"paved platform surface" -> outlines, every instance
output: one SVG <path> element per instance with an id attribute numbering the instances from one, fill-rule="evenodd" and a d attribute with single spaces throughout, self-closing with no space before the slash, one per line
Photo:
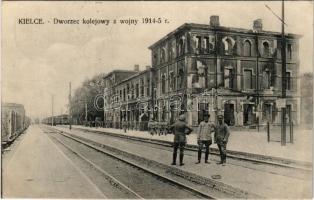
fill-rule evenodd
<path id="1" fill-rule="evenodd" d="M 88 177 L 81 172 L 72 162 L 48 137 L 38 126 L 30 126 L 19 143 L 19 144 L 12 147 L 12 155 L 8 156 L 4 154 L 3 185 L 3 197 L 6 198 L 88 198 L 104 198 L 104 196 Z"/>
<path id="2" fill-rule="evenodd" d="M 273 198 L 310 198 L 312 185 L 311 177 L 305 180 L 288 177 L 263 171 L 258 171 L 240 166 L 228 164 L 225 166 L 217 165 L 214 161 L 210 164 L 205 164 L 195 165 L 196 157 L 196 152 L 195 155 L 186 155 L 184 159 L 185 165 L 181 167 L 176 166 L 185 171 L 209 178 L 213 175 L 220 175 L 223 177 L 219 181 L 231 186 L 266 197 Z M 172 152 L 163 149 L 153 148 L 149 146 L 131 142 L 119 139 L 120 138 L 107 137 L 97 134 L 93 134 L 85 132 L 74 130 L 69 131 L 68 128 L 62 127 L 56 127 L 59 129 L 82 137 L 126 151 L 130 153 L 168 165 L 170 165 L 172 158 Z M 166 138 L 170 138 L 170 135 L 165 137 Z"/>
<path id="3" fill-rule="evenodd" d="M 255 129 L 251 131 L 231 131 L 227 149 L 235 151 L 245 152 L 262 155 L 277 157 L 288 159 L 303 161 L 312 162 L 313 157 L 312 150 L 312 130 L 295 130 L 294 137 L 295 139 L 294 144 L 288 143 L 282 147 L 280 142 L 276 141 L 267 142 L 267 133 L 262 130 L 258 133 Z M 108 132 L 112 133 L 121 134 L 146 138 L 163 140 L 168 141 L 173 141 L 173 134 L 163 135 L 152 135 L 145 131 L 139 131 L 129 130 L 125 133 L 122 129 L 104 128 L 94 128 L 82 126 L 72 126 L 75 127 L 89 129 Z M 197 145 L 197 134 L 192 132 L 187 138 L 187 143 Z M 271 135 L 273 139 L 279 138 L 280 133 L 276 132 Z M 216 148 L 218 148 L 216 144 L 210 146 Z"/>

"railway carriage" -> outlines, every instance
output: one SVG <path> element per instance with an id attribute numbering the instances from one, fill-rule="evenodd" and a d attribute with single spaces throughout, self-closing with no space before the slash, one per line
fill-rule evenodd
<path id="1" fill-rule="evenodd" d="M 61 115 L 50 117 L 48 117 L 42 120 L 43 125 L 44 124 L 51 125 L 53 121 L 53 125 L 55 126 L 56 125 L 67 125 L 69 124 L 68 115 L 64 114 L 65 115 Z"/>
<path id="2" fill-rule="evenodd" d="M 10 143 L 16 139 L 30 124 L 30 118 L 26 117 L 25 115 L 25 111 L 24 106 L 20 104 L 10 103 L 4 103 L 3 105 L 2 103 L 1 118 L 1 143 L 4 144 Z"/>

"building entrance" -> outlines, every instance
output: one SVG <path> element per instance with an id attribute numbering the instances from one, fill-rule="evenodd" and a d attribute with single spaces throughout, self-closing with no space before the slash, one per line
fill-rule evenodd
<path id="1" fill-rule="evenodd" d="M 254 115 L 253 111 L 254 107 L 253 104 L 244 104 L 243 107 L 243 124 L 244 126 L 253 125 L 254 123 Z"/>
<path id="2" fill-rule="evenodd" d="M 234 126 L 235 121 L 234 116 L 234 104 L 233 104 L 228 103 L 224 104 L 224 122 L 229 126 Z"/>

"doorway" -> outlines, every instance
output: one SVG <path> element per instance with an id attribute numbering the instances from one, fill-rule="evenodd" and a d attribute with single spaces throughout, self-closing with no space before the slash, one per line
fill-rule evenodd
<path id="1" fill-rule="evenodd" d="M 234 116 L 234 104 L 233 104 L 228 103 L 224 104 L 224 122 L 229 126 L 234 126 L 235 121 Z"/>

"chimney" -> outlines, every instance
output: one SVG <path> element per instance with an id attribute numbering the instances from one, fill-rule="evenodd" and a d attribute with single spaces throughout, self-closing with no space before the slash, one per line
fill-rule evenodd
<path id="1" fill-rule="evenodd" d="M 210 26 L 215 27 L 216 27 L 220 26 L 219 21 L 219 16 L 217 15 L 213 15 L 211 16 L 210 17 Z"/>
<path id="2" fill-rule="evenodd" d="M 146 65 L 146 70 L 150 69 L 152 67 L 150 65 Z"/>
<path id="3" fill-rule="evenodd" d="M 134 71 L 139 72 L 139 65 L 137 64 L 135 65 L 134 66 Z"/>
<path id="4" fill-rule="evenodd" d="M 262 31 L 262 19 L 257 19 L 253 21 L 253 30 L 254 32 L 258 32 Z"/>

